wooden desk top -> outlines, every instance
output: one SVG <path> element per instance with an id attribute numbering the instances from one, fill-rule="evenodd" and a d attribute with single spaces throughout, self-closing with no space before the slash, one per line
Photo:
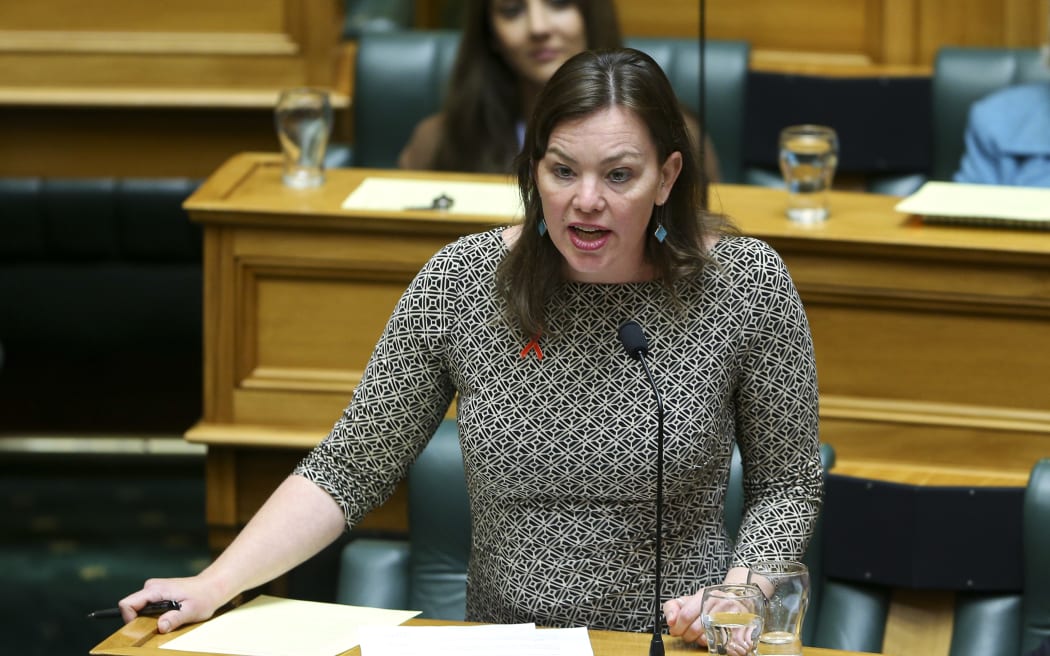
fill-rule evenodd
<path id="1" fill-rule="evenodd" d="M 176 652 L 160 648 L 164 643 L 192 629 L 192 625 L 163 636 L 156 632 L 156 618 L 141 617 L 122 627 L 90 651 L 91 656 L 171 656 L 178 653 L 187 656 L 218 656 L 196 652 Z M 642 656 L 647 655 L 651 634 L 589 630 L 590 640 L 595 656 Z M 694 656 L 707 653 L 707 651 L 673 638 L 664 636 L 666 654 L 688 654 Z M 859 656 L 860 652 L 851 652 L 811 647 L 803 647 L 804 656 Z M 461 625 L 466 623 L 418 619 L 408 620 L 409 625 L 428 626 Z M 345 652 L 340 656 L 360 656 L 360 648 L 356 647 Z"/>
<path id="2" fill-rule="evenodd" d="M 932 250 L 989 263 L 1006 258 L 1031 257 L 1050 264 L 1050 231 L 1027 231 L 923 224 L 922 220 L 894 211 L 899 197 L 865 193 L 834 191 L 830 193 L 831 216 L 825 223 L 813 226 L 799 225 L 785 219 L 785 190 L 754 186 L 721 184 L 712 186 L 710 194 L 711 209 L 729 214 L 745 233 L 784 246 L 803 248 L 808 244 L 860 252 L 871 250 L 909 252 Z M 380 220 L 388 231 L 393 224 L 410 230 L 465 232 L 484 229 L 507 221 L 501 217 L 468 215 L 436 211 L 354 211 L 341 209 L 342 202 L 366 177 L 446 179 L 463 181 L 514 182 L 506 176 L 368 169 L 328 169 L 326 185 L 312 190 L 293 190 L 280 184 L 280 155 L 268 153 L 243 153 L 228 160 L 184 205 L 196 220 L 209 224 L 285 225 L 292 216 L 299 228 L 366 229 L 370 222 Z"/>

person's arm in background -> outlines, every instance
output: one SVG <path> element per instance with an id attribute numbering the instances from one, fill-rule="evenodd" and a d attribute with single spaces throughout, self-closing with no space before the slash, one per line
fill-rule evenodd
<path id="1" fill-rule="evenodd" d="M 398 168 L 408 170 L 428 170 L 432 168 L 441 135 L 443 123 L 443 115 L 435 114 L 421 121 L 415 128 L 412 135 L 400 154 L 398 160 Z"/>
<path id="2" fill-rule="evenodd" d="M 715 183 L 721 181 L 720 168 L 717 153 L 709 135 L 704 133 L 704 161 L 709 181 Z M 683 116 L 687 130 L 691 138 L 690 140 L 694 145 L 694 155 L 699 167 L 699 149 L 701 128 L 698 119 L 689 112 L 683 112 Z"/>
<path id="3" fill-rule="evenodd" d="M 158 618 L 158 632 L 166 633 L 182 625 L 210 618 L 218 608 L 242 592 L 262 585 L 285 573 L 314 555 L 341 535 L 347 526 L 343 512 L 330 495 L 312 482 L 300 476 L 292 475 L 282 483 L 224 552 L 211 565 L 194 577 L 171 579 L 149 579 L 142 589 L 124 598 L 119 603 L 124 621 L 131 621 L 146 603 L 164 600 L 175 600 L 181 604 L 181 609 L 168 612 Z"/>
<path id="4" fill-rule="evenodd" d="M 1001 156 L 989 131 L 989 116 L 982 109 L 982 104 L 979 100 L 970 109 L 964 140 L 965 147 L 959 170 L 953 175 L 953 181 L 961 183 L 1002 184 L 999 168 L 999 161 Z"/>

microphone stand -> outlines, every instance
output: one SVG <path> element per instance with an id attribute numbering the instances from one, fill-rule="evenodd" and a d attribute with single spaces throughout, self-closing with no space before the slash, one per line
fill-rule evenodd
<path id="1" fill-rule="evenodd" d="M 660 628 L 662 615 L 661 600 L 662 537 L 663 478 L 664 442 L 664 407 L 654 378 L 645 357 L 646 350 L 638 350 L 637 357 L 640 361 L 653 390 L 657 405 L 657 458 L 656 462 L 655 549 L 654 621 L 653 634 L 649 652 L 650 656 L 664 656 L 665 651 Z"/>
<path id="2" fill-rule="evenodd" d="M 699 42 L 700 46 L 699 55 L 699 79 L 700 101 L 699 105 L 700 145 L 698 166 L 700 171 L 700 193 L 702 209 L 707 210 L 710 206 L 709 201 L 710 171 L 707 170 L 706 157 L 708 127 L 706 121 L 707 94 L 706 81 L 706 0 L 700 0 L 699 7 Z"/>
<path id="3" fill-rule="evenodd" d="M 664 656 L 664 646 L 660 629 L 661 623 L 662 524 L 663 490 L 664 408 L 658 387 L 645 357 L 648 352 L 648 344 L 641 325 L 630 319 L 619 326 L 618 333 L 619 338 L 627 354 L 633 359 L 640 361 L 656 398 L 658 427 L 657 434 L 657 463 L 655 518 L 656 522 L 655 535 L 654 627 L 649 656 Z"/>

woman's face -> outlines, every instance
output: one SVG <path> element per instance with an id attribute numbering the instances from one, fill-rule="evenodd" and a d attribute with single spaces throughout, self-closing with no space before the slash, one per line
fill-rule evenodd
<path id="1" fill-rule="evenodd" d="M 568 0 L 490 0 L 490 19 L 498 50 L 506 62 L 521 78 L 538 87 L 546 83 L 561 64 L 574 55 L 586 49 L 586 35 L 583 17 L 575 3 Z"/>
<path id="2" fill-rule="evenodd" d="M 636 282 L 651 279 L 654 273 L 644 253 L 653 208 L 666 202 L 682 166 L 681 154 L 675 151 L 661 163 L 648 129 L 634 112 L 618 106 L 612 106 L 585 117 L 560 123 L 551 133 L 544 156 L 534 166 L 534 174 L 549 237 L 565 259 L 567 279 L 581 282 L 612 283 Z"/>

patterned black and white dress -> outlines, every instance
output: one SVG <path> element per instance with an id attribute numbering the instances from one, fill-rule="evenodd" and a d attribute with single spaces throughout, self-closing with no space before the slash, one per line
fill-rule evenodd
<path id="1" fill-rule="evenodd" d="M 622 321 L 637 319 L 650 341 L 650 365 L 663 395 L 666 415 L 663 599 L 694 593 L 701 586 L 721 581 L 729 567 L 768 557 L 800 557 L 811 533 L 823 493 L 817 429 L 817 385 L 811 339 L 803 307 L 780 257 L 763 242 L 743 237 L 722 237 L 711 252 L 719 263 L 680 287 L 677 306 L 658 282 L 615 285 L 569 283 L 548 306 L 548 331 L 539 341 L 542 359 L 504 318 L 502 301 L 494 293 L 494 271 L 507 252 L 499 229 L 462 238 L 436 254 L 406 290 L 383 333 L 352 400 L 330 434 L 295 470 L 331 493 L 353 525 L 392 491 L 458 394 L 458 419 L 473 520 L 472 553 L 468 576 L 468 620 L 651 631 L 653 602 L 656 403 L 640 364 L 627 356 L 616 335 Z M 723 529 L 723 504 L 733 440 L 744 454 L 747 506 L 738 541 L 733 545 Z"/>

